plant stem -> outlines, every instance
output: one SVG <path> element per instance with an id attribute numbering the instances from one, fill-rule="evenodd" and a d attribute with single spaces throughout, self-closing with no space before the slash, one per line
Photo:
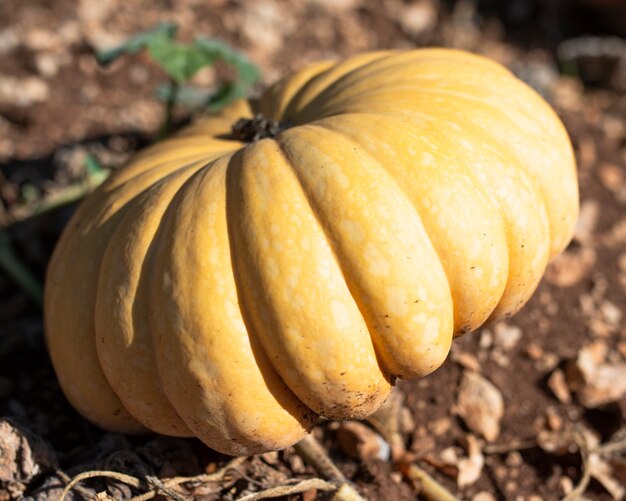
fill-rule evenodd
<path id="1" fill-rule="evenodd" d="M 173 126 L 174 109 L 177 102 L 180 88 L 179 84 L 176 80 L 172 79 L 170 83 L 170 93 L 165 104 L 165 111 L 164 118 L 158 138 L 161 140 L 167 137 L 171 133 Z"/>
<path id="2" fill-rule="evenodd" d="M 9 235 L 4 231 L 0 229 L 0 268 L 19 285 L 26 294 L 40 307 L 43 302 L 43 288 L 41 284 L 26 266 L 20 260 L 13 249 Z"/>
<path id="3" fill-rule="evenodd" d="M 39 202 L 16 209 L 12 215 L 15 221 L 22 221 L 34 217 L 40 216 L 80 200 L 84 197 L 105 180 L 111 171 L 106 170 L 101 173 L 91 175 L 87 181 L 70 185 L 53 193 Z"/>

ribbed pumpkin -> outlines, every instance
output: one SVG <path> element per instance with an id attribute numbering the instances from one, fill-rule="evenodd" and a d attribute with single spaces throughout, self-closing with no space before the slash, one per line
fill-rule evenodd
<path id="1" fill-rule="evenodd" d="M 376 410 L 388 395 L 395 379 L 428 375 L 446 359 L 454 335 L 474 330 L 489 320 L 511 315 L 527 301 L 539 282 L 550 258 L 565 247 L 571 237 L 578 210 L 577 178 L 570 141 L 556 114 L 537 94 L 500 65 L 478 56 L 454 50 L 426 49 L 407 52 L 374 52 L 341 61 L 313 64 L 273 85 L 256 103 L 237 102 L 217 117 L 202 119 L 173 137 L 144 150 L 82 203 L 61 238 L 48 271 L 45 305 L 47 344 L 66 398 L 89 420 L 105 429 L 129 433 L 149 430 L 174 436 L 195 436 L 221 452 L 239 455 L 284 448 L 301 439 L 317 418 L 362 418 Z M 232 123 L 258 113 L 281 125 L 276 135 L 246 143 L 232 138 Z"/>

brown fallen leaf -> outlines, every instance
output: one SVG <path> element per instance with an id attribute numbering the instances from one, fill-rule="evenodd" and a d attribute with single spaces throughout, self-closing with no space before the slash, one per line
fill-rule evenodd
<path id="1" fill-rule="evenodd" d="M 467 437 L 467 449 L 468 457 L 460 459 L 458 463 L 458 468 L 457 485 L 461 488 L 475 483 L 481 476 L 484 464 L 484 458 L 480 444 L 474 435 L 469 434 Z"/>
<path id="2" fill-rule="evenodd" d="M 500 430 L 500 421 L 504 413 L 504 403 L 501 393 L 492 383 L 482 376 L 473 372 L 465 371 L 458 392 L 456 412 L 463 420 L 470 430 L 482 436 L 489 441 L 493 441 L 498 437 Z"/>
<path id="3" fill-rule="evenodd" d="M 576 359 L 567 364 L 566 379 L 570 389 L 575 393 L 577 398 L 584 407 L 593 408 L 617 401 L 626 395 L 626 363 L 622 362 L 610 363 L 606 361 L 607 348 L 605 343 L 599 342 L 594 342 L 581 349 Z"/>

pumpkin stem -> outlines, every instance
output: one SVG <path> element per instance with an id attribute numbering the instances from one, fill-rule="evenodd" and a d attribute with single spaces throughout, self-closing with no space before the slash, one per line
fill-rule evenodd
<path id="1" fill-rule="evenodd" d="M 273 138 L 290 125 L 286 122 L 280 122 L 266 118 L 263 114 L 258 113 L 252 118 L 242 118 L 233 124 L 231 128 L 233 139 L 245 142 L 254 142 L 266 138 Z"/>

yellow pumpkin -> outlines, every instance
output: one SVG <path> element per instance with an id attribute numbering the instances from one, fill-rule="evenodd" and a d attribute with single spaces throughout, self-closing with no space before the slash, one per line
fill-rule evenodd
<path id="1" fill-rule="evenodd" d="M 66 398 L 90 421 L 109 430 L 131 433 L 149 430 L 174 436 L 196 436 L 220 452 L 237 455 L 285 448 L 303 437 L 318 417 L 363 418 L 381 406 L 396 378 L 422 377 L 437 368 L 447 356 L 453 337 L 519 310 L 535 289 L 550 258 L 568 245 L 579 207 L 574 158 L 568 136 L 556 114 L 536 93 L 497 63 L 457 50 L 425 49 L 406 52 L 371 52 L 342 61 L 313 64 L 273 85 L 254 105 L 239 101 L 215 117 L 202 119 L 176 135 L 143 151 L 82 203 L 59 242 L 48 271 L 45 305 L 47 344 Z M 250 118 L 257 112 L 281 125 L 276 135 L 247 143 L 233 139 L 231 128 L 238 118 Z"/>

